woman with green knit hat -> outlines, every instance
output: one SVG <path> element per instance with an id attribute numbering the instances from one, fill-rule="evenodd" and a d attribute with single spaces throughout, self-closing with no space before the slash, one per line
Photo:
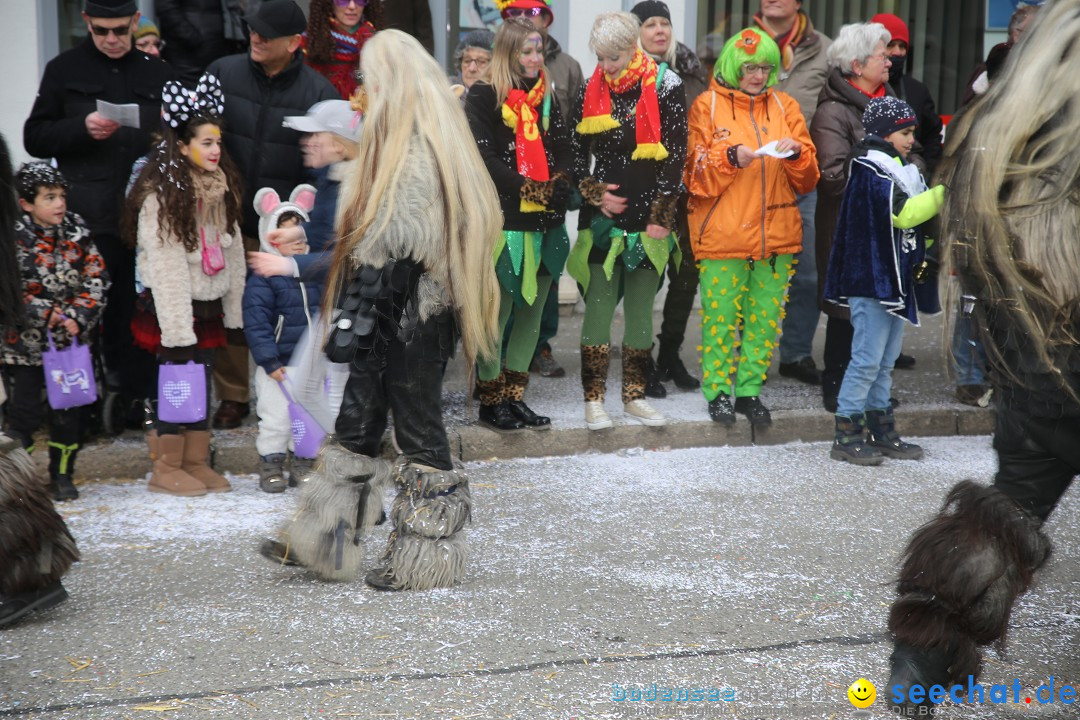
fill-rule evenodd
<path id="1" fill-rule="evenodd" d="M 726 426 L 734 423 L 736 411 L 747 416 L 753 426 L 769 425 L 772 416 L 758 398 L 780 333 L 789 280 L 793 272 L 793 255 L 802 248 L 802 223 L 795 196 L 813 189 L 819 176 L 815 150 L 798 103 L 786 93 L 773 90 L 781 60 L 780 49 L 766 33 L 749 27 L 728 40 L 715 64 L 709 90 L 694 101 L 689 116 L 689 153 L 683 180 L 689 192 L 688 208 L 691 244 L 699 266 L 702 309 L 702 353 L 703 387 L 711 419 Z"/>

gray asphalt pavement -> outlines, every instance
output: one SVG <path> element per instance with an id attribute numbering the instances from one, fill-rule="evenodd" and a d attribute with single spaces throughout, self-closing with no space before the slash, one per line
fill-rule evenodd
<path id="1" fill-rule="evenodd" d="M 616 453 L 468 463 L 475 501 L 467 579 L 458 588 L 417 593 L 378 593 L 357 582 L 325 584 L 302 570 L 276 566 L 256 555 L 257 542 L 293 511 L 294 494 L 264 495 L 252 476 L 234 476 L 235 493 L 191 499 L 151 495 L 140 482 L 111 480 L 84 484 L 82 498 L 62 508 L 84 556 L 65 580 L 72 600 L 0 633 L 0 718 L 103 720 L 127 719 L 494 718 L 560 719 L 659 717 L 776 718 L 857 718 L 845 689 L 861 676 L 878 685 L 870 717 L 883 718 L 889 645 L 883 633 L 896 559 L 911 531 L 935 511 L 948 488 L 961 478 L 989 479 L 996 467 L 988 436 L 923 437 L 927 459 L 862 469 L 828 460 L 828 443 L 658 451 L 633 448 Z M 983 683 L 1021 683 L 1025 699 L 1053 675 L 1058 686 L 1080 682 L 1077 654 L 1080 512 L 1074 493 L 1068 494 L 1047 528 L 1057 547 L 1034 588 L 1016 607 L 1007 652 L 989 651 Z M 939 718 L 1076 718 L 1072 706 L 1022 703 L 1003 706 L 943 705 Z M 683 702 L 618 700 L 662 687 L 729 694 L 730 700 Z M 386 539 L 384 525 L 369 542 L 372 564 Z"/>

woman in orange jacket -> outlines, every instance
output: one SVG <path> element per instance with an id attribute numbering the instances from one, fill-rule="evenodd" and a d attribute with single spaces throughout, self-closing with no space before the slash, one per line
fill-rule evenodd
<path id="1" fill-rule="evenodd" d="M 692 247 L 699 266 L 703 314 L 702 347 L 703 389 L 712 421 L 731 425 L 737 412 L 747 415 L 752 425 L 769 425 L 772 417 L 758 399 L 779 333 L 788 284 L 793 271 L 793 255 L 801 250 L 802 225 L 795 194 L 812 191 L 819 177 L 816 152 L 797 102 L 785 93 L 773 90 L 781 57 L 779 48 L 768 35 L 750 27 L 729 39 L 715 65 L 709 91 L 695 99 L 689 117 L 689 152 L 683 180 L 689 191 L 688 212 Z M 735 402 L 731 400 L 733 374 Z"/>

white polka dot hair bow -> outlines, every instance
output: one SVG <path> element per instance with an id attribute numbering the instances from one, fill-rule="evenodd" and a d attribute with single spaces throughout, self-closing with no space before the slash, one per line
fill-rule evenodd
<path id="1" fill-rule="evenodd" d="M 194 90 L 185 89 L 180 83 L 173 81 L 167 82 L 162 88 L 162 118 L 172 129 L 177 129 L 194 117 L 199 116 L 220 117 L 224 111 L 224 96 L 219 79 L 210 74 L 203 74 L 199 79 Z"/>

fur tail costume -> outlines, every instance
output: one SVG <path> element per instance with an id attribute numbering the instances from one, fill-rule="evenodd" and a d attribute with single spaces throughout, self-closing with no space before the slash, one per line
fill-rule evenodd
<path id="1" fill-rule="evenodd" d="M 915 532 L 905 552 L 898 584 L 899 596 L 890 610 L 889 629 L 894 635 L 897 647 L 893 657 L 893 676 L 888 685 L 947 685 L 966 682 L 968 675 L 977 676 L 981 665 L 980 646 L 1004 642 L 1013 602 L 1031 586 L 1034 571 L 1044 563 L 1050 552 L 1050 544 L 1039 523 L 1001 491 L 965 480 L 952 488 L 939 515 Z"/>
<path id="2" fill-rule="evenodd" d="M 0 596 L 4 609 L 0 614 L 0 625 L 23 615 L 21 611 L 8 616 L 9 602 L 20 604 L 20 611 L 35 603 L 38 595 L 52 586 L 57 587 L 53 594 L 67 597 L 59 583 L 61 578 L 79 557 L 75 542 L 62 519 L 55 510 L 45 481 L 35 467 L 29 455 L 17 441 L 0 434 Z"/>
<path id="3" fill-rule="evenodd" d="M 309 568 L 324 579 L 345 581 L 357 578 L 364 561 L 365 551 L 361 541 L 377 523 L 382 513 L 384 492 L 392 474 L 388 461 L 350 452 L 335 443 L 328 443 L 322 450 L 314 472 L 302 486 L 297 512 L 282 530 L 276 558 L 286 564 L 299 564 Z"/>
<path id="4" fill-rule="evenodd" d="M 463 579 L 467 554 L 463 527 L 471 518 L 472 501 L 467 476 L 460 468 L 447 471 L 410 463 L 402 458 L 395 468 L 395 479 L 400 489 L 390 512 L 394 525 L 382 559 L 383 567 L 372 571 L 367 578 L 369 584 L 382 589 L 419 590 L 453 586 Z"/>

